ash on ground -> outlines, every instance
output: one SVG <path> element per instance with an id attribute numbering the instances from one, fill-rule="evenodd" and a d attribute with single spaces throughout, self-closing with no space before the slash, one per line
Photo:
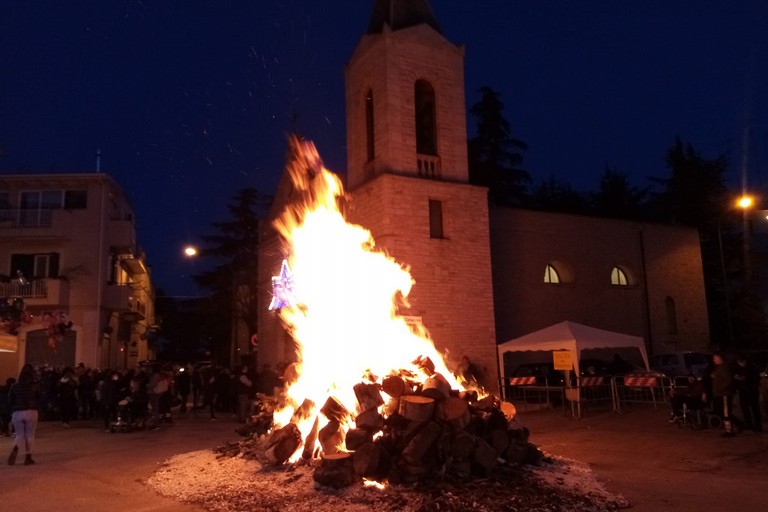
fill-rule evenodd
<path id="1" fill-rule="evenodd" d="M 402 511 L 407 512 L 462 512 L 466 511 L 587 512 L 615 511 L 630 506 L 623 497 L 607 491 L 585 464 L 572 460 L 546 455 L 541 464 L 535 467 L 515 464 L 498 467 L 491 477 L 458 482 L 446 475 L 444 479 L 404 485 L 390 485 L 382 489 L 371 486 L 356 485 L 338 490 L 318 486 L 312 478 L 317 461 L 295 463 L 274 467 L 259 461 L 258 451 L 249 450 L 246 444 L 231 443 L 215 450 L 204 450 L 175 456 L 166 461 L 146 483 L 162 495 L 199 506 L 211 512 L 257 511 L 326 512 Z"/>

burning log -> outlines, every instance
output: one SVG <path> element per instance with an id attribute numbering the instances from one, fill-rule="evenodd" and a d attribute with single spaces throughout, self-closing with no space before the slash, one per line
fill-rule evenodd
<path id="1" fill-rule="evenodd" d="M 301 445 L 301 433 L 295 424 L 289 423 L 284 427 L 273 432 L 270 436 L 267 442 L 268 447 L 265 453 L 268 460 L 273 464 L 281 464 L 289 459 Z"/>
<path id="2" fill-rule="evenodd" d="M 321 409 L 321 411 L 329 420 L 341 423 L 350 415 L 347 409 L 337 400 L 333 397 L 329 397 Z"/>
<path id="3" fill-rule="evenodd" d="M 384 401 L 377 386 L 372 384 L 360 383 L 353 387 L 354 392 L 360 407 L 360 411 L 366 411 L 377 408 L 384 403 Z"/>
<path id="4" fill-rule="evenodd" d="M 329 455 L 338 453 L 345 440 L 345 435 L 340 423 L 335 420 L 331 420 L 323 428 L 319 430 L 318 437 L 319 442 L 324 455 Z"/>
<path id="5" fill-rule="evenodd" d="M 428 397 L 438 400 L 449 397 L 451 393 L 451 386 L 444 376 L 439 373 L 434 373 L 429 377 L 427 378 L 423 384 L 421 394 Z"/>
<path id="6" fill-rule="evenodd" d="M 382 390 L 390 396 L 394 398 L 398 398 L 406 392 L 406 385 L 402 378 L 398 376 L 394 375 L 390 375 L 385 378 L 382 382 Z"/>
<path id="7" fill-rule="evenodd" d="M 414 359 L 413 364 L 419 368 L 428 376 L 430 376 L 435 373 L 435 365 L 433 361 L 428 357 L 424 356 L 419 356 L 415 361 Z"/>
<path id="8" fill-rule="evenodd" d="M 315 448 L 317 441 L 319 429 L 319 419 L 317 416 L 314 421 L 313 426 L 304 443 L 304 447 L 302 455 L 303 460 L 310 459 L 314 458 L 315 454 Z"/>
<path id="9" fill-rule="evenodd" d="M 318 484 L 338 489 L 349 486 L 360 479 L 355 473 L 352 464 L 352 454 L 345 452 L 330 453 L 321 455 L 321 465 L 314 471 L 313 478 Z"/>
<path id="10" fill-rule="evenodd" d="M 399 409 L 399 414 L 410 421 L 418 422 L 431 420 L 434 412 L 435 402 L 432 398 L 415 395 L 400 396 Z"/>

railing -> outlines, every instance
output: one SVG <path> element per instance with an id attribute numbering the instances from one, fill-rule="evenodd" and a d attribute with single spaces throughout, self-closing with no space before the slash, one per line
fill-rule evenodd
<path id="1" fill-rule="evenodd" d="M 2 208 L 0 211 L 0 223 L 9 223 L 15 227 L 50 227 L 52 224 L 52 216 L 53 209 L 47 209 L 33 208 L 29 209 L 21 208 Z"/>
<path id="2" fill-rule="evenodd" d="M 417 166 L 418 176 L 421 177 L 431 179 L 441 179 L 441 157 L 418 154 L 417 157 Z"/>
<path id="3" fill-rule="evenodd" d="M 21 284 L 17 282 L 4 283 L 0 283 L 0 296 L 7 297 L 34 298 L 46 298 L 48 295 L 48 284 L 46 279 L 39 279 L 31 281 L 26 284 Z"/>

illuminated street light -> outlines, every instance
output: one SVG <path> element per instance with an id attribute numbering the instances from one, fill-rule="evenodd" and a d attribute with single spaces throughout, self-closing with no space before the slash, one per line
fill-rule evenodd
<path id="1" fill-rule="evenodd" d="M 198 255 L 198 249 L 193 246 L 187 246 L 184 248 L 184 252 L 185 256 L 189 257 L 193 257 L 197 255 Z"/>
<path id="2" fill-rule="evenodd" d="M 738 199 L 737 204 L 739 207 L 745 210 L 748 209 L 753 206 L 753 198 L 749 196 L 743 196 Z"/>

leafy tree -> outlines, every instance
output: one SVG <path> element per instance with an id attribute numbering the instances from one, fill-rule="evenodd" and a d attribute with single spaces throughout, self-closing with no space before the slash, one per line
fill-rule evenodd
<path id="1" fill-rule="evenodd" d="M 512 137 L 510 124 L 503 116 L 503 104 L 499 93 L 486 86 L 480 88 L 481 100 L 468 111 L 477 121 L 477 135 L 468 141 L 469 179 L 471 183 L 489 187 L 489 201 L 495 206 L 513 206 L 522 204 L 526 195 L 526 188 L 531 179 L 529 174 L 521 168 L 522 162 L 522 152 L 529 146 L 524 142 Z"/>
<path id="2" fill-rule="evenodd" d="M 552 176 L 549 179 L 542 182 L 535 188 L 530 201 L 533 208 L 549 211 L 568 213 L 575 213 L 584 214 L 589 213 L 588 199 L 585 195 L 573 190 L 569 183 L 559 181 Z"/>
<path id="3" fill-rule="evenodd" d="M 220 321 L 231 327 L 231 322 L 243 322 L 252 333 L 257 331 L 257 315 L 259 223 L 272 199 L 252 187 L 239 190 L 228 208 L 232 216 L 232 220 L 212 223 L 218 234 L 204 236 L 203 241 L 209 245 L 201 250 L 201 256 L 211 258 L 219 262 L 213 268 L 193 277 L 197 285 L 211 292 L 209 306 Z"/>
<path id="4" fill-rule="evenodd" d="M 725 184 L 726 158 L 722 155 L 709 160 L 702 157 L 690 143 L 685 143 L 677 136 L 675 143 L 666 153 L 666 164 L 670 172 L 670 178 L 651 178 L 651 180 L 663 186 L 664 190 L 656 198 L 662 214 L 667 222 L 695 227 L 709 226 L 719 221 L 726 210 L 730 193 Z"/>
<path id="5" fill-rule="evenodd" d="M 615 218 L 638 219 L 644 216 L 643 206 L 647 195 L 647 189 L 639 189 L 630 183 L 627 175 L 614 168 L 607 167 L 601 177 L 598 191 L 591 195 L 591 205 L 594 213 L 600 216 Z"/>

